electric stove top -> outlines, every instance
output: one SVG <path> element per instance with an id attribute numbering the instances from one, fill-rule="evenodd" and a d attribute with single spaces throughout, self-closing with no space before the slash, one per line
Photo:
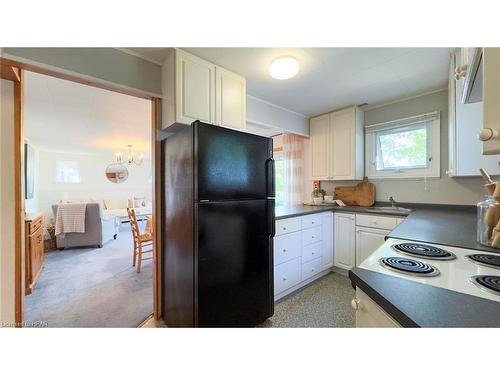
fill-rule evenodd
<path id="1" fill-rule="evenodd" d="M 433 244 L 421 243 L 399 240 L 390 238 L 376 251 L 360 264 L 359 268 L 403 278 L 425 284 L 500 302 L 500 257 L 486 252 Z"/>

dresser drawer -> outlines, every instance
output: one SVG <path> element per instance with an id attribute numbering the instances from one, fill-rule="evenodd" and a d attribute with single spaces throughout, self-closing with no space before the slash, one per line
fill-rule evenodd
<path id="1" fill-rule="evenodd" d="M 321 214 L 312 214 L 314 215 L 310 215 L 302 216 L 301 219 L 302 229 L 306 229 L 321 225 L 322 225 L 322 218 Z"/>
<path id="2" fill-rule="evenodd" d="M 322 258 L 320 257 L 318 258 L 310 261 L 306 263 L 302 264 L 302 268 L 301 273 L 302 281 L 314 276 L 315 275 L 322 271 Z"/>
<path id="3" fill-rule="evenodd" d="M 292 287 L 297 284 L 301 281 L 301 262 L 299 257 L 279 265 L 274 268 L 274 295 L 278 294 Z"/>
<path id="4" fill-rule="evenodd" d="M 276 222 L 276 231 L 275 235 L 277 236 L 288 233 L 299 231 L 301 228 L 301 218 L 299 217 L 293 217 L 295 218 L 290 218 L 278 220 Z"/>
<path id="5" fill-rule="evenodd" d="M 322 228 L 323 227 L 319 226 L 318 227 L 314 227 L 309 229 L 306 229 L 302 231 L 302 246 L 306 246 L 308 245 L 322 240 Z"/>
<path id="6" fill-rule="evenodd" d="M 305 263 L 322 256 L 322 249 L 325 243 L 321 242 L 316 242 L 316 243 L 308 245 L 303 247 L 301 252 L 302 256 L 302 263 Z"/>
<path id="7" fill-rule="evenodd" d="M 293 233 L 285 234 L 274 238 L 274 265 L 278 265 L 285 262 L 297 257 L 301 256 L 301 232 L 295 232 Z"/>
<path id="8" fill-rule="evenodd" d="M 39 217 L 32 221 L 27 222 L 27 229 L 28 235 L 32 235 L 33 234 L 37 231 L 42 228 L 43 222 L 43 216 L 39 216 Z"/>
<path id="9" fill-rule="evenodd" d="M 394 217 L 386 216 L 368 215 L 356 214 L 356 226 L 362 226 L 374 228 L 393 230 L 397 226 L 398 222 L 398 218 Z"/>

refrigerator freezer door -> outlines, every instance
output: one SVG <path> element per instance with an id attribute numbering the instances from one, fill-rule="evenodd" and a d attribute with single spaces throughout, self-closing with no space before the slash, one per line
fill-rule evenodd
<path id="1" fill-rule="evenodd" d="M 250 199 L 263 199 L 274 195 L 274 187 L 270 180 L 273 176 L 270 170 L 272 166 L 272 139 L 201 123 L 195 122 L 195 145 L 197 165 L 197 201 L 216 201 Z"/>
<path id="2" fill-rule="evenodd" d="M 211 203 L 201 203 L 197 205 L 198 241 L 198 289 L 197 318 L 199 327 L 249 327 L 257 325 L 273 314 L 274 305 L 273 298 L 273 245 L 270 221 L 274 221 L 274 200 L 247 200 L 245 201 L 231 201 Z"/>

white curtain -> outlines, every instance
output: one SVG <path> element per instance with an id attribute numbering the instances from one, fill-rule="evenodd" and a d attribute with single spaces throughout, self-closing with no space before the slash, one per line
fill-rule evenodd
<path id="1" fill-rule="evenodd" d="M 301 204 L 302 200 L 303 174 L 303 168 L 304 138 L 300 136 L 285 133 L 282 137 L 282 145 L 284 160 L 284 205 L 290 205 Z"/>

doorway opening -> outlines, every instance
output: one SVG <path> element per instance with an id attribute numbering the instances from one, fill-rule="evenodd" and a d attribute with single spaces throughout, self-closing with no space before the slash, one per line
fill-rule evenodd
<path id="1" fill-rule="evenodd" d="M 13 165 L 20 168 L 15 177 L 19 199 L 16 198 L 16 258 L 23 259 L 15 264 L 16 279 L 15 292 L 16 308 L 15 323 L 20 326 L 75 327 L 136 327 L 152 315 L 158 319 L 157 257 L 156 204 L 156 133 L 158 118 L 159 99 L 121 88 L 114 89 L 109 86 L 2 59 L 2 64 L 17 66 L 21 90 L 19 105 L 22 115 L 15 128 L 14 147 L 19 146 Z M 136 219 L 141 235 L 149 235 L 149 241 L 138 247 L 133 235 L 130 215 Z M 74 223 L 68 223 L 68 215 L 79 217 Z"/>

